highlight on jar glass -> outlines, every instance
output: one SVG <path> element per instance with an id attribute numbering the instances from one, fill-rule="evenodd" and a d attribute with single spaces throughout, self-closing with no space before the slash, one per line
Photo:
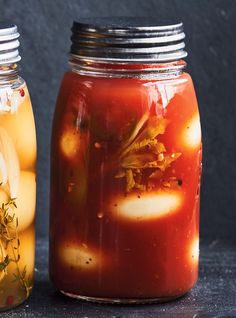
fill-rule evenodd
<path id="1" fill-rule="evenodd" d="M 200 181 L 201 175 L 201 131 L 198 106 L 191 77 L 186 71 L 183 24 L 160 24 L 154 19 L 110 19 L 81 20 L 72 25 L 72 44 L 69 59 L 70 70 L 65 73 L 58 96 L 53 123 L 51 157 L 50 248 L 50 277 L 56 288 L 68 296 L 92 301 L 116 303 L 140 303 L 168 301 L 179 297 L 193 288 L 198 278 Z"/>
<path id="2" fill-rule="evenodd" d="M 18 51 L 19 43 L 18 39 L 19 35 L 16 25 L 3 23 L 0 26 L 0 311 L 12 308 L 18 305 L 28 298 L 33 285 L 34 267 L 35 239 L 34 226 L 36 194 L 36 138 L 34 118 L 29 93 L 25 81 L 18 75 L 18 63 L 21 59 Z"/>

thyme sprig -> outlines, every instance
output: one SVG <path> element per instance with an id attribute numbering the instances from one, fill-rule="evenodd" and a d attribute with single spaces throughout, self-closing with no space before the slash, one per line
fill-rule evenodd
<path id="1" fill-rule="evenodd" d="M 8 266 L 10 263 L 14 263 L 16 267 L 16 273 L 13 274 L 14 277 L 13 282 L 18 281 L 26 293 L 26 297 L 28 297 L 30 289 L 30 284 L 26 277 L 26 267 L 21 271 L 19 267 L 20 255 L 20 241 L 18 235 L 18 219 L 16 215 L 12 211 L 17 208 L 16 201 L 15 199 L 11 199 L 6 203 L 2 203 L 0 210 L 0 243 L 2 259 L 0 263 L 0 273 L 4 272 L 6 275 Z M 11 257 L 6 252 L 9 248 L 11 252 Z"/>

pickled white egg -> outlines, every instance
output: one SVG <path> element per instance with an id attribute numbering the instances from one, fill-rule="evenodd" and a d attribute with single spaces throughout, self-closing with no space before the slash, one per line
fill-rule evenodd
<path id="1" fill-rule="evenodd" d="M 181 206 L 183 201 L 183 198 L 181 192 L 175 191 L 160 191 L 156 193 L 147 194 L 139 196 L 135 195 L 130 196 L 117 200 L 118 201 L 113 207 L 113 211 L 117 217 L 122 217 L 134 221 L 142 221 L 156 219 L 168 216 L 174 213 L 176 213 Z"/>
<path id="2" fill-rule="evenodd" d="M 18 193 L 19 183 L 19 178 L 20 172 L 18 156 L 13 142 L 7 131 L 2 127 L 0 127 L 0 155 L 1 161 L 0 159 L 1 181 L 1 186 L 4 186 L 7 182 L 8 192 L 11 198 L 13 198 L 17 197 Z"/>
<path id="3" fill-rule="evenodd" d="M 31 104 L 27 89 L 25 87 L 25 96 L 23 99 L 16 112 L 14 113 L 5 112 L 0 114 L 0 127 L 3 127 L 8 133 L 12 140 L 19 158 L 20 164 L 20 168 L 23 170 L 34 169 L 35 164 L 36 160 L 36 135 L 35 130 L 33 113 Z"/>
<path id="4" fill-rule="evenodd" d="M 189 148 L 191 149 L 195 149 L 199 147 L 201 143 L 201 133 L 200 118 L 198 114 L 197 114 L 189 120 L 186 124 L 186 125 L 182 134 L 182 140 L 184 144 L 185 145 Z"/>
<path id="5" fill-rule="evenodd" d="M 191 263 L 196 264 L 198 264 L 199 256 L 199 237 L 197 237 L 190 243 L 189 247 L 188 258 L 189 259 Z"/>
<path id="6" fill-rule="evenodd" d="M 101 257 L 98 250 L 89 246 L 85 244 L 76 245 L 75 243 L 64 243 L 60 248 L 59 252 L 59 256 L 62 262 L 66 265 L 71 266 L 80 270 L 92 270 L 101 265 L 102 262 Z"/>
<path id="7" fill-rule="evenodd" d="M 18 195 L 15 201 L 17 207 L 12 207 L 9 212 L 13 215 L 14 213 L 18 220 L 18 232 L 22 232 L 33 223 L 35 214 L 36 198 L 36 180 L 35 173 L 24 171 L 23 170 L 20 174 L 19 188 Z M 7 203 L 10 198 L 7 191 L 6 192 L 5 187 L 0 187 L 0 203 Z"/>
<path id="8" fill-rule="evenodd" d="M 78 132 L 74 130 L 66 130 L 62 135 L 60 139 L 60 148 L 64 156 L 68 158 L 69 159 L 73 159 L 76 155 L 80 145 L 80 136 Z"/>
<path id="9" fill-rule="evenodd" d="M 23 171 L 20 174 L 19 194 L 16 200 L 16 203 L 17 207 L 14 212 L 18 218 L 18 222 L 19 226 L 18 228 L 19 232 L 20 232 L 26 229 L 34 220 L 35 215 L 36 197 L 36 178 L 35 173 Z"/>

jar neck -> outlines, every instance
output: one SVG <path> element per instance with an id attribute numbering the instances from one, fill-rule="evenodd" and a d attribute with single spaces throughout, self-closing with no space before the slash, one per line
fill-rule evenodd
<path id="1" fill-rule="evenodd" d="M 13 83 L 18 77 L 18 73 L 19 69 L 18 64 L 14 63 L 10 64 L 4 64 L 0 65 L 0 85 L 8 85 Z"/>
<path id="2" fill-rule="evenodd" d="M 127 78 L 150 79 L 168 79 L 178 77 L 182 74 L 187 65 L 185 61 L 183 60 L 174 61 L 162 63 L 141 63 L 110 63 L 106 62 L 106 63 L 94 60 L 83 59 L 79 58 L 75 55 L 70 55 L 69 62 L 72 71 L 81 75 L 98 77 L 121 78 Z"/>

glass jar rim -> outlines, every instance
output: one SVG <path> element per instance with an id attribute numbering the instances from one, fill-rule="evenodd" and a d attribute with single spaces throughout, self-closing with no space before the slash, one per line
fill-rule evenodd
<path id="1" fill-rule="evenodd" d="M 96 77 L 121 78 L 126 78 L 149 79 L 165 79 L 174 78 L 180 76 L 185 68 L 187 64 L 184 60 L 180 60 L 166 63 L 149 63 L 145 64 L 117 63 L 104 63 L 87 61 L 79 58 L 75 56 L 70 56 L 69 63 L 72 71 L 80 75 Z"/>

